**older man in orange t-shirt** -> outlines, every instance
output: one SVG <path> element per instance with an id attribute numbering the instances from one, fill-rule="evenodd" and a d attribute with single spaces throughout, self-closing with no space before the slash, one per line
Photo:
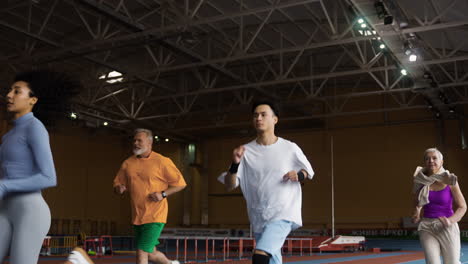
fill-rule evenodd
<path id="1" fill-rule="evenodd" d="M 178 263 L 178 261 L 170 261 L 162 252 L 158 251 L 156 247 L 159 243 L 158 239 L 167 220 L 168 208 L 168 203 L 166 197 L 180 191 L 185 188 L 186 184 L 184 179 L 181 173 L 170 159 L 152 151 L 153 136 L 151 131 L 146 129 L 138 129 L 134 131 L 133 152 L 135 154 L 124 161 L 117 175 L 114 180 L 114 189 L 118 194 L 122 194 L 128 189 L 130 193 L 134 229 L 137 248 L 137 264 L 148 264 L 148 261 L 154 262 L 160 264 Z"/>

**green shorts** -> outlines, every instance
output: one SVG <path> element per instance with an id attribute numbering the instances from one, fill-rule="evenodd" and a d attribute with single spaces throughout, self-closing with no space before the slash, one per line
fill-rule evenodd
<path id="1" fill-rule="evenodd" d="M 160 244 L 159 240 L 158 240 L 165 224 L 163 223 L 147 223 L 149 224 L 137 225 L 133 225 L 134 230 L 137 249 L 143 250 L 148 253 L 152 253 L 154 251 L 154 247 Z"/>

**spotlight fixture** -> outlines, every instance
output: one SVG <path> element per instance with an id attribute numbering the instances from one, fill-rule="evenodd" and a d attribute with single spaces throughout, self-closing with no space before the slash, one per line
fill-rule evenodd
<path id="1" fill-rule="evenodd" d="M 413 53 L 412 46 L 410 42 L 409 41 L 405 41 L 404 45 L 403 46 L 404 51 L 405 55 L 409 56 L 410 55 Z"/>
<path id="2" fill-rule="evenodd" d="M 453 114 L 454 112 L 455 114 L 455 111 L 453 107 L 450 107 L 449 109 L 449 113 Z"/>
<path id="3" fill-rule="evenodd" d="M 123 77 L 122 73 L 121 73 L 117 71 L 112 71 L 110 72 L 109 72 L 100 76 L 99 75 L 99 79 L 103 79 L 108 83 L 113 84 L 111 83 L 121 82 L 123 81 Z"/>
<path id="4" fill-rule="evenodd" d="M 362 23 L 361 26 L 361 28 L 366 28 L 368 26 L 364 23 Z"/>
<path id="5" fill-rule="evenodd" d="M 389 15 L 388 15 L 384 17 L 384 25 L 389 25 L 393 24 L 393 16 Z"/>
<path id="6" fill-rule="evenodd" d="M 393 23 L 393 16 L 389 15 L 387 11 L 385 6 L 382 1 L 376 1 L 374 4 L 374 5 L 378 18 L 384 20 L 384 25 L 388 25 Z"/>
<path id="7" fill-rule="evenodd" d="M 434 108 L 434 107 L 431 101 L 427 98 L 425 98 L 425 100 L 428 106 L 428 110 L 429 108 L 430 110 Z"/>
<path id="8" fill-rule="evenodd" d="M 406 41 L 403 48 L 404 52 L 405 55 L 409 57 L 408 58 L 410 62 L 414 62 L 418 59 L 418 55 L 417 51 L 412 45 L 409 41 Z"/>
<path id="9" fill-rule="evenodd" d="M 71 112 L 69 116 L 70 118 L 70 119 L 74 120 L 77 119 L 77 114 L 75 112 Z"/>
<path id="10" fill-rule="evenodd" d="M 363 24 L 364 23 L 364 19 L 362 18 L 360 18 L 357 20 L 359 24 Z"/>
<path id="11" fill-rule="evenodd" d="M 426 79 L 432 79 L 432 76 L 430 72 L 426 71 L 423 73 L 423 78 Z"/>
<path id="12" fill-rule="evenodd" d="M 167 138 L 166 137 L 165 142 L 169 142 L 169 139 Z"/>
<path id="13" fill-rule="evenodd" d="M 156 135 L 155 134 L 154 139 L 158 140 L 160 138 Z"/>
<path id="14" fill-rule="evenodd" d="M 383 43 L 379 45 L 380 50 L 381 49 L 385 49 L 386 48 L 385 43 L 384 45 Z"/>
<path id="15" fill-rule="evenodd" d="M 406 76 L 408 73 L 406 69 L 401 69 L 400 73 L 404 76 Z"/>
<path id="16" fill-rule="evenodd" d="M 194 33 L 192 32 L 186 32 L 186 33 L 182 35 L 182 40 L 188 44 L 195 44 L 197 40 Z"/>
<path id="17" fill-rule="evenodd" d="M 104 122 L 103 123 L 104 126 L 108 126 L 110 124 L 106 121 Z"/>
<path id="18" fill-rule="evenodd" d="M 367 30 L 360 30 L 362 29 L 358 30 L 358 31 L 361 35 L 368 36 L 372 36 L 376 35 L 376 32 L 375 31 Z M 361 24 L 361 28 L 363 26 L 367 27 L 367 25 L 365 24 Z M 376 38 L 372 38 L 373 40 L 378 39 L 377 36 Z"/>
<path id="19" fill-rule="evenodd" d="M 444 104 L 448 104 L 450 103 L 448 97 L 442 92 L 440 92 L 438 98 L 439 96 L 439 98 Z"/>
<path id="20" fill-rule="evenodd" d="M 417 59 L 417 55 L 415 54 L 411 54 L 409 57 L 409 61 L 411 62 L 415 62 Z"/>
<path id="21" fill-rule="evenodd" d="M 377 0 L 374 4 L 375 9 L 378 17 L 380 19 L 384 18 L 387 14 L 387 12 L 383 3 L 384 2 L 378 1 Z"/>

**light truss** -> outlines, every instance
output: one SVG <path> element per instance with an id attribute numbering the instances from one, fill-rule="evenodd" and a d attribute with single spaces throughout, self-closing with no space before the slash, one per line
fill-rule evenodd
<path id="1" fill-rule="evenodd" d="M 405 66 L 397 47 L 389 55 L 372 47 L 376 35 L 362 36 L 356 32 L 354 15 L 348 12 L 350 3 L 364 11 L 373 1 L 364 0 L 348 1 L 299 0 L 293 1 L 263 0 L 259 3 L 252 0 L 233 0 L 230 5 L 216 0 L 186 1 L 182 2 L 156 0 L 152 2 L 123 0 L 117 1 L 67 0 L 34 3 L 26 0 L 0 6 L 0 27 L 8 31 L 2 46 L 14 48 L 25 47 L 16 54 L 1 54 L 0 61 L 7 65 L 0 75 L 5 80 L 16 71 L 33 67 L 81 68 L 80 75 L 87 81 L 84 93 L 75 99 L 78 109 L 89 117 L 108 119 L 123 126 L 137 122 L 169 132 L 182 133 L 191 129 L 183 127 L 182 122 L 193 119 L 203 122 L 211 119 L 213 124 L 202 125 L 201 128 L 214 129 L 220 126 L 236 124 L 228 120 L 226 112 L 240 112 L 256 98 L 268 97 L 284 105 L 292 105 L 290 121 L 305 118 L 324 118 L 371 113 L 423 109 L 423 97 L 443 91 L 452 92 L 455 106 L 466 103 L 468 53 L 467 42 L 453 43 L 447 42 L 441 49 L 438 44 L 426 39 L 421 40 L 430 57 L 409 65 L 421 72 L 411 71 L 413 83 L 398 74 L 399 67 Z M 436 10 L 436 15 L 419 14 L 414 10 L 404 10 L 410 26 L 399 29 L 383 28 L 376 24 L 377 34 L 384 42 L 410 34 L 423 34 L 433 31 L 448 34 L 451 29 L 466 30 L 467 20 L 447 20 L 442 18 L 461 2 L 457 1 Z M 392 102 L 393 106 L 355 111 L 348 108 L 359 98 L 376 96 Z M 110 70 L 122 72 L 125 78 L 123 83 L 105 84 L 96 77 Z M 439 82 L 436 89 L 418 78 L 423 71 L 430 71 Z M 69 34 L 68 27 L 74 28 L 77 34 Z M 321 105 L 310 111 L 310 105 Z M 183 138 L 190 135 L 178 134 Z"/>

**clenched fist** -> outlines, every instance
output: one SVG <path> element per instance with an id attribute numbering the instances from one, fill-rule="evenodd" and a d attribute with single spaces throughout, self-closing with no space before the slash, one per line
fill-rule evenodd
<path id="1" fill-rule="evenodd" d="M 157 202 L 163 200 L 164 198 L 160 192 L 153 192 L 148 195 L 149 200 L 154 201 L 152 202 Z"/>
<path id="2" fill-rule="evenodd" d="M 283 176 L 283 181 L 287 181 L 289 180 L 295 182 L 299 181 L 297 172 L 293 170 L 291 171 L 290 171 Z"/>
<path id="3" fill-rule="evenodd" d="M 242 145 L 233 150 L 233 163 L 239 164 L 243 156 L 245 151 L 245 147 Z"/>

